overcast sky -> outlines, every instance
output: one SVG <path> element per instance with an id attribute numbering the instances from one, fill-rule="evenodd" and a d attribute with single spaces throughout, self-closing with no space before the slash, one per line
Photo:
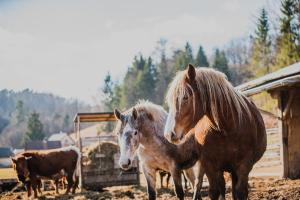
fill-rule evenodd
<path id="1" fill-rule="evenodd" d="M 24 1 L 0 0 L 0 90 L 4 88 L 18 90 L 28 88 L 41 92 L 51 92 L 68 98 L 75 97 L 93 104 L 93 98 L 103 83 L 103 79 L 109 70 L 115 79 L 121 79 L 136 54 L 140 52 L 147 56 L 152 54 L 157 42 L 161 37 L 167 39 L 170 48 L 181 48 L 188 40 L 196 50 L 201 43 L 209 54 L 214 47 L 222 47 L 232 39 L 246 36 L 253 31 L 255 18 L 260 9 L 266 4 L 267 0 L 198 0 L 192 1 L 184 0 L 180 1 L 170 0 L 131 0 L 123 1 L 109 0 L 105 1 L 75 0 L 66 1 L 60 0 L 39 1 L 29 0 Z"/>

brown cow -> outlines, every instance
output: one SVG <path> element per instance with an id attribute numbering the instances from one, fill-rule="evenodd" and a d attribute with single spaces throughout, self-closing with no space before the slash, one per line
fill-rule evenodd
<path id="1" fill-rule="evenodd" d="M 59 174 L 63 170 L 67 174 L 67 178 L 68 186 L 66 192 L 67 195 L 72 187 L 72 193 L 74 193 L 78 185 L 79 179 L 80 152 L 79 149 L 73 146 L 68 147 L 50 150 L 35 151 L 31 151 L 25 152 L 14 157 L 12 160 L 19 179 L 21 181 L 27 186 L 28 196 L 31 196 L 31 186 L 34 191 L 34 197 L 37 197 L 38 180 L 42 177 L 52 179 L 54 175 Z"/>

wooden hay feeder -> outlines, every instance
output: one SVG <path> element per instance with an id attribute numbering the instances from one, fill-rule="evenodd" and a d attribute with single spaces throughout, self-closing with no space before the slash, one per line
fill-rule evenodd
<path id="1" fill-rule="evenodd" d="M 82 139 L 80 135 L 80 122 L 100 122 L 115 121 L 114 113 L 78 113 L 75 117 L 74 121 L 77 134 L 77 142 L 82 154 L 81 167 L 81 174 L 80 178 L 81 186 L 86 189 L 99 190 L 104 187 L 126 185 L 132 185 L 139 184 L 139 169 L 138 162 L 136 159 L 133 165 L 134 167 L 127 171 L 123 171 L 119 166 L 118 162 L 120 154 L 119 146 L 115 142 L 111 141 L 102 141 L 101 136 L 92 144 L 85 148 L 82 148 Z"/>

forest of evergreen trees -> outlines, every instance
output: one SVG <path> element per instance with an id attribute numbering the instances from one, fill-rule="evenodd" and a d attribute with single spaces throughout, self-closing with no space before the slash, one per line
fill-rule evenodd
<path id="1" fill-rule="evenodd" d="M 232 41 L 222 49 L 216 48 L 212 56 L 208 58 L 203 47 L 201 44 L 195 53 L 188 41 L 184 47 L 185 48 L 174 50 L 170 56 L 166 56 L 166 40 L 159 40 L 158 47 L 159 60 L 155 61 L 150 57 L 146 57 L 141 54 L 134 57 L 133 61 L 126 74 L 124 80 L 118 83 L 114 82 L 109 73 L 106 77 L 102 91 L 105 96 L 103 103 L 108 111 L 116 107 L 124 109 L 133 105 L 140 99 L 147 99 L 161 105 L 164 105 L 164 96 L 169 83 L 172 79 L 177 71 L 184 69 L 189 62 L 199 67 L 211 67 L 217 70 L 224 72 L 234 86 L 274 71 L 299 61 L 300 59 L 300 0 L 282 0 L 280 6 L 278 13 L 271 13 L 279 16 L 271 21 L 267 9 L 262 8 L 256 20 L 256 28 L 250 36 L 245 39 L 238 39 Z"/>
<path id="2" fill-rule="evenodd" d="M 28 89 L 18 92 L 6 90 L 0 90 L 0 146 L 11 146 L 17 148 L 22 147 L 27 140 L 40 140 L 54 133 L 57 133 L 61 131 L 70 132 L 73 130 L 73 124 L 72 120 L 77 112 L 88 112 L 91 108 L 88 106 L 75 100 L 68 100 L 64 98 L 45 93 L 37 93 Z"/>

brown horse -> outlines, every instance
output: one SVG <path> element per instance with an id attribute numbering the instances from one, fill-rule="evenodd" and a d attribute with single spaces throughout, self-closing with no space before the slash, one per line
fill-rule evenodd
<path id="1" fill-rule="evenodd" d="M 80 152 L 78 148 L 71 146 L 67 147 L 58 149 L 37 151 L 31 151 L 25 152 L 16 156 L 12 159 L 14 167 L 17 173 L 18 179 L 24 183 L 27 188 L 28 196 L 31 196 L 31 186 L 34 191 L 34 197 L 37 198 L 37 190 L 39 186 L 39 179 L 44 178 L 52 179 L 63 170 L 67 175 L 68 186 L 66 192 L 67 195 L 72 187 L 72 193 L 74 193 L 78 185 L 78 181 L 80 158 Z"/>
<path id="2" fill-rule="evenodd" d="M 200 68 L 196 69 L 190 64 L 187 70 L 179 72 L 173 80 L 167 93 L 166 99 L 170 109 L 165 130 L 165 136 L 169 141 L 176 142 L 184 139 L 186 135 L 195 134 L 195 137 L 200 145 L 201 156 L 199 158 L 208 178 L 210 186 L 209 191 L 209 195 L 211 199 L 225 198 L 225 183 L 223 175 L 224 170 L 230 172 L 232 177 L 232 191 L 233 199 L 247 199 L 248 195 L 248 176 L 253 166 L 262 156 L 266 149 L 266 134 L 263 120 L 258 110 L 254 104 L 239 92 L 227 81 L 226 77 L 223 73 L 207 68 Z"/>

